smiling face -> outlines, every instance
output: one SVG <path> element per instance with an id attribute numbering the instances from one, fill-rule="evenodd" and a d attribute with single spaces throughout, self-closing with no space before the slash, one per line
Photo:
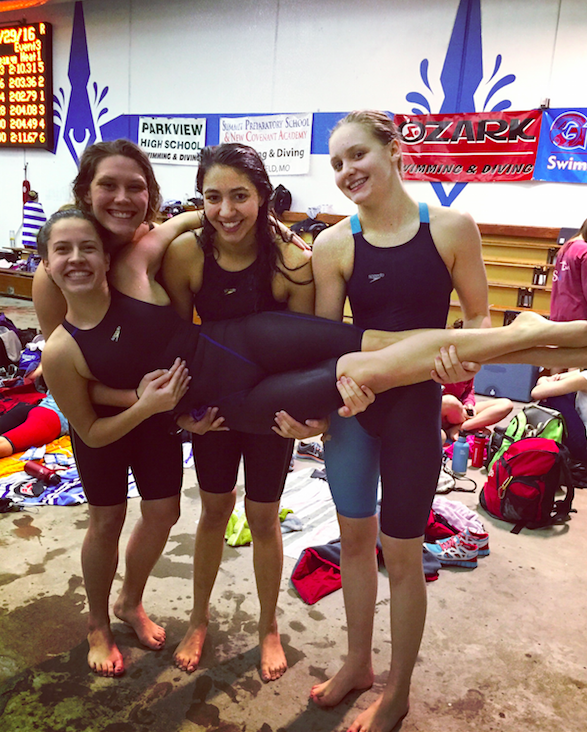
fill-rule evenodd
<path id="1" fill-rule="evenodd" d="M 66 293 L 76 293 L 89 291 L 97 285 L 102 286 L 106 281 L 106 274 L 109 268 L 109 257 L 104 251 L 102 243 L 93 225 L 88 220 L 77 218 L 64 218 L 56 221 L 51 227 L 47 247 L 47 254 L 44 264 L 46 271 L 61 290 Z"/>
<path id="2" fill-rule="evenodd" d="M 395 140 L 385 145 L 378 141 L 365 125 L 357 123 L 348 123 L 341 126 L 332 134 L 329 144 L 330 160 L 335 176 L 335 182 L 344 195 L 357 204 L 366 203 L 371 195 L 387 191 L 393 176 L 398 176 L 398 162 L 400 155 L 398 142 Z"/>
<path id="3" fill-rule="evenodd" d="M 149 200 L 147 181 L 143 171 L 136 161 L 123 155 L 113 155 L 100 160 L 84 200 L 99 223 L 113 235 L 114 243 L 125 244 L 131 241 L 140 225 L 145 221 Z"/>
<path id="4" fill-rule="evenodd" d="M 204 209 L 207 220 L 214 228 L 216 232 L 216 243 L 221 245 L 225 243 L 230 245 L 249 244 L 254 241 L 258 214 L 263 201 L 254 185 L 247 175 L 231 167 L 222 165 L 214 165 L 206 172 L 203 182 L 202 191 L 204 199 Z"/>

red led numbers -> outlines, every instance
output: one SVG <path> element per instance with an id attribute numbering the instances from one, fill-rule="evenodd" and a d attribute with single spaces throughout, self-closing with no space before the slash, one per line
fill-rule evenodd
<path id="1" fill-rule="evenodd" d="M 25 147 L 53 149 L 52 59 L 52 28 L 49 23 L 39 23 L 15 25 L 11 27 L 0 27 L 0 147 Z"/>

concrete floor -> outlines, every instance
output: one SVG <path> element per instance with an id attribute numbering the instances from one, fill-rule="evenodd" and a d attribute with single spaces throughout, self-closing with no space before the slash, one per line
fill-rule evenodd
<path id="1" fill-rule="evenodd" d="M 87 507 L 46 507 L 0 516 L 0 725 L 1 732 L 204 732 L 333 732 L 346 729 L 357 713 L 375 699 L 389 664 L 389 587 L 382 571 L 374 637 L 375 684 L 372 690 L 353 696 L 332 710 L 321 710 L 307 700 L 310 686 L 335 672 L 347 650 L 342 593 L 338 591 L 311 606 L 304 605 L 288 582 L 295 560 L 286 557 L 280 598 L 279 623 L 290 669 L 279 681 L 267 685 L 260 680 L 256 630 L 257 604 L 250 547 L 226 549 L 212 601 L 210 629 L 200 669 L 188 676 L 172 665 L 172 652 L 185 631 L 191 604 L 191 561 L 194 530 L 201 508 L 193 469 L 185 469 L 181 516 L 146 588 L 145 607 L 167 629 L 168 645 L 161 653 L 145 650 L 125 625 L 113 624 L 128 672 L 120 679 L 95 678 L 86 665 L 85 619 L 87 610 L 78 554 L 87 524 Z M 585 565 L 587 553 L 587 491 L 578 491 L 574 506 L 578 511 L 567 526 L 512 535 L 509 525 L 484 517 L 492 553 L 474 570 L 442 569 L 439 580 L 428 585 L 428 622 L 413 680 L 410 713 L 401 726 L 402 732 L 584 732 L 587 728 L 587 587 Z M 0 306 L 21 328 L 30 325 L 29 304 L 0 298 Z M 140 501 L 131 499 L 122 546 L 137 516 Z M 448 496 L 476 509 L 478 494 L 453 493 Z M 485 477 L 478 471 L 468 471 L 481 488 Z M 113 593 L 117 593 L 124 569 L 122 558 Z"/>

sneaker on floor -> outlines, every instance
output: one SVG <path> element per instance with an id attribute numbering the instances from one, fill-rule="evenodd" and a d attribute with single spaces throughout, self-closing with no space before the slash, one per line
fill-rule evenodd
<path id="1" fill-rule="evenodd" d="M 288 471 L 288 473 L 293 472 L 295 468 L 295 464 L 293 455 L 292 455 L 289 466 Z"/>
<path id="2" fill-rule="evenodd" d="M 437 543 L 425 543 L 424 545 L 440 562 L 442 566 L 453 566 L 469 568 L 477 568 L 478 549 L 476 545 L 465 541 L 461 533 Z"/>
<path id="3" fill-rule="evenodd" d="M 313 460 L 320 463 L 324 463 L 323 447 L 319 443 L 315 442 L 306 443 L 300 442 L 297 447 L 296 456 L 299 459 L 304 459 Z"/>
<path id="4" fill-rule="evenodd" d="M 488 533 L 478 533 L 466 528 L 461 534 L 466 542 L 477 546 L 478 550 L 478 556 L 483 557 L 488 556 L 490 552 L 488 540 L 489 540 Z"/>

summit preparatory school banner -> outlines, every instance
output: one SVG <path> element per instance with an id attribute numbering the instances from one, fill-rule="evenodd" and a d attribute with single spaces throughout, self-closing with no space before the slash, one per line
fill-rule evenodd
<path id="1" fill-rule="evenodd" d="M 531 180 L 533 176 L 539 136 L 541 109 L 525 112 L 491 112 L 464 114 L 410 115 L 395 114 L 394 119 L 402 136 L 403 174 L 406 180 L 468 182 L 497 182 Z"/>
<path id="2" fill-rule="evenodd" d="M 543 109 L 542 123 L 534 179 L 556 182 L 587 183 L 587 109 L 553 109 Z"/>
<path id="3" fill-rule="evenodd" d="M 264 162 L 268 173 L 286 175 L 304 174 L 309 173 L 313 117 L 311 113 L 304 114 L 279 114 L 263 116 L 220 118 L 219 143 L 240 143 L 249 145 L 257 150 Z"/>

